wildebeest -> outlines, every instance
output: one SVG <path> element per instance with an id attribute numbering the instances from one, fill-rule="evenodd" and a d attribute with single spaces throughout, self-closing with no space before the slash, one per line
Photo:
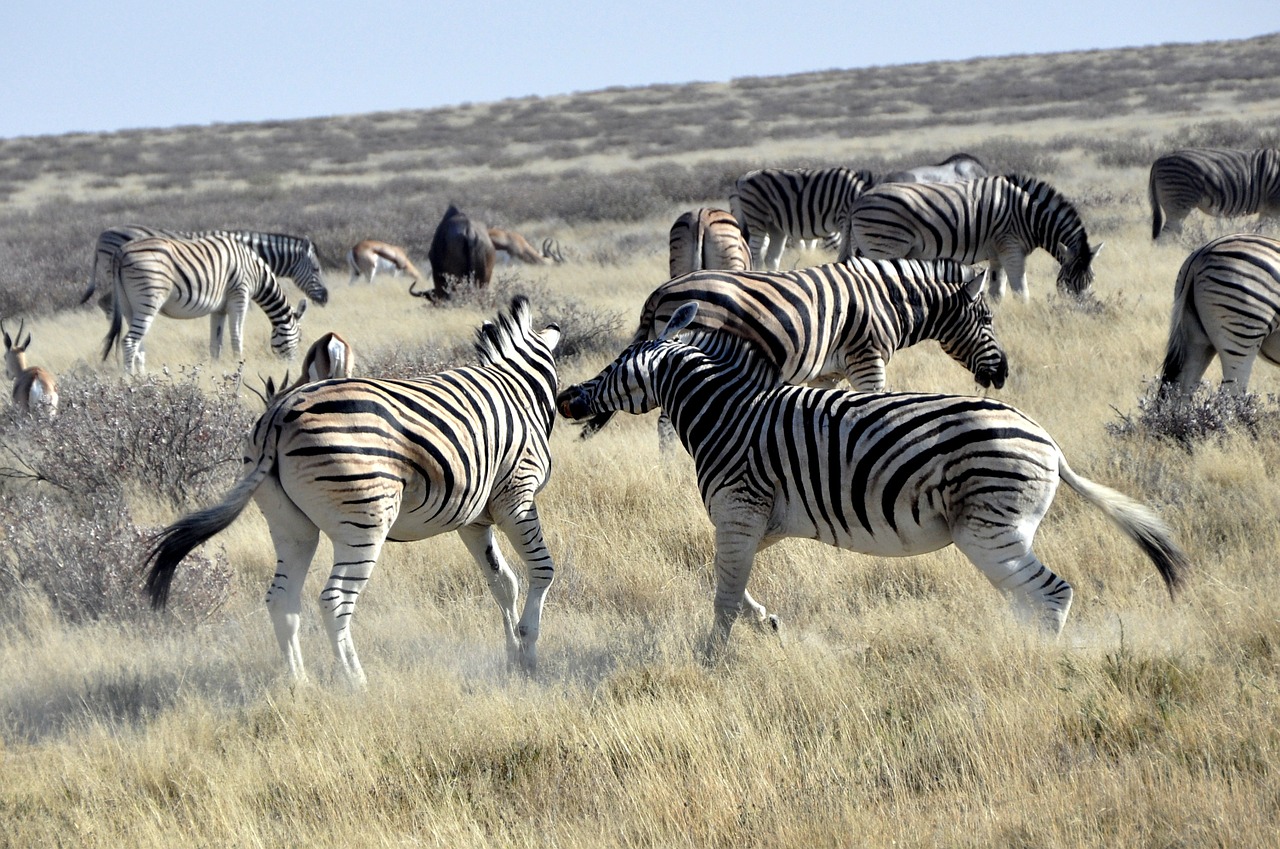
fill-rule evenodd
<path id="1" fill-rule="evenodd" d="M 434 301 L 448 300 L 453 287 L 466 281 L 477 288 L 487 286 L 491 279 L 496 257 L 495 248 L 484 225 L 472 220 L 454 205 L 450 205 L 435 231 L 428 254 L 434 287 L 432 292 L 415 292 L 411 284 L 410 294 L 429 298 Z"/>
<path id="2" fill-rule="evenodd" d="M 881 178 L 880 183 L 940 182 L 938 183 L 963 182 L 988 176 L 989 172 L 985 165 L 975 156 L 963 152 L 954 154 L 936 165 L 919 166 L 891 173 Z"/>

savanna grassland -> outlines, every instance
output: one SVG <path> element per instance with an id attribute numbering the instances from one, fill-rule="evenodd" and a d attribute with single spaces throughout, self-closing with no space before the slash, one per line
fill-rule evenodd
<path id="1" fill-rule="evenodd" d="M 1207 394 L 1176 424 L 1151 413 L 1175 276 L 1186 253 L 1216 234 L 1276 225 L 1192 216 L 1180 240 L 1151 242 L 1146 170 L 1159 152 L 1183 145 L 1280 146 L 1280 35 L 1245 41 L 939 63 L 634 89 L 314 120 L 0 140 L 0 316 L 32 331 L 31 359 L 59 374 L 63 410 L 52 425 L 0 417 L 0 846 L 799 846 L 1274 847 L 1280 839 L 1280 511 L 1279 371 L 1260 364 L 1244 403 L 1230 407 Z M 149 533 L 222 493 L 237 476 L 240 439 L 262 407 L 248 388 L 285 369 L 267 350 L 268 322 L 254 309 L 246 325 L 246 365 L 207 361 L 207 325 L 160 318 L 147 336 L 149 376 L 127 380 L 99 353 L 106 325 L 96 308 L 78 305 L 98 231 L 134 221 L 179 229 L 238 227 L 307 234 L 320 246 L 332 298 L 303 319 L 304 345 L 331 328 L 354 342 L 360 374 L 410 376 L 468 359 L 472 329 L 521 291 L 564 330 L 561 383 L 593 375 L 628 338 L 644 295 L 665 279 L 667 227 L 685 208 L 726 204 L 731 180 L 751 167 L 842 164 L 879 171 L 939 160 L 957 150 L 1048 180 L 1077 204 L 1099 254 L 1094 297 L 1080 302 L 1053 291 L 1054 263 L 1040 252 L 1030 262 L 1031 301 L 998 303 L 995 328 L 1010 357 L 1011 379 L 997 394 L 1046 426 L 1076 469 L 1158 508 L 1196 565 L 1185 593 L 1171 602 L 1149 561 L 1098 512 L 1064 488 L 1037 535 L 1038 556 L 1077 588 L 1071 619 L 1057 641 L 1022 627 L 982 576 L 954 550 L 890 561 L 788 540 L 759 555 L 750 590 L 783 619 L 781 638 L 739 624 L 724 664 L 704 665 L 698 647 L 710 624 L 713 537 L 686 457 L 660 455 L 653 416 L 619 419 L 589 442 L 563 421 L 553 432 L 554 475 L 538 501 L 558 573 L 545 613 L 536 678 L 507 675 L 496 605 L 455 536 L 386 549 L 353 625 L 370 686 L 355 694 L 340 685 L 313 600 L 304 611 L 303 647 L 313 680 L 291 690 L 262 601 L 274 558 L 256 508 L 183 564 L 170 614 L 145 609 L 139 566 Z M 402 244 L 423 268 L 433 227 L 450 201 L 487 223 L 559 240 L 569 261 L 557 266 L 500 268 L 492 289 L 439 308 L 408 296 L 404 279 L 348 287 L 343 255 L 361 237 Z M 977 392 L 970 376 L 931 344 L 899 353 L 888 365 L 889 388 Z M 324 542 L 306 596 L 312 601 L 327 573 Z M 826 262 L 827 254 L 787 252 L 784 264 Z"/>

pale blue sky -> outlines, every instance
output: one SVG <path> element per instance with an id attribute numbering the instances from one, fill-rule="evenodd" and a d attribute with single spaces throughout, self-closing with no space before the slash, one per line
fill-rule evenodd
<path id="1" fill-rule="evenodd" d="M 1004 55 L 1239 38 L 1280 31 L 1280 0 L 1063 0 L 1057 3 L 894 0 L 863 3 L 834 0 L 728 0 L 722 3 L 620 0 L 456 3 L 208 0 L 198 5 L 176 0 L 120 0 L 116 2 L 9 0 L 0 33 L 0 137 L 310 117 L 429 107 L 667 82 L 724 81 L 738 77 Z"/>

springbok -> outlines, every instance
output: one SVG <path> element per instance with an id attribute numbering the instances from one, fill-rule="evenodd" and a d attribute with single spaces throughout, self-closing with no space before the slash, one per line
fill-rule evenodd
<path id="1" fill-rule="evenodd" d="M 451 204 L 435 230 L 428 255 L 434 287 L 431 291 L 416 292 L 412 284 L 409 291 L 411 295 L 428 298 L 435 303 L 451 298 L 451 288 L 461 282 L 467 282 L 479 289 L 487 286 L 491 280 L 496 256 L 495 248 L 485 226 L 472 220 L 455 206 Z"/>
<path id="2" fill-rule="evenodd" d="M 55 416 L 59 398 L 54 375 L 48 370 L 39 366 L 29 366 L 26 361 L 26 353 L 31 343 L 31 335 L 28 331 L 24 341 L 23 334 L 25 323 L 23 319 L 15 338 L 11 338 L 0 320 L 0 326 L 5 346 L 6 373 L 14 380 L 12 397 L 15 405 L 24 412 L 45 409 L 50 417 Z"/>
<path id="3" fill-rule="evenodd" d="M 487 231 L 496 251 L 505 254 L 504 262 L 515 260 L 534 265 L 563 262 L 564 258 L 557 243 L 549 237 L 543 240 L 540 253 L 526 238 L 517 232 L 490 226 Z"/>
<path id="4" fill-rule="evenodd" d="M 425 278 L 409 259 L 404 248 L 379 241 L 366 239 L 358 243 L 348 252 L 347 260 L 350 271 L 349 286 L 359 278 L 366 278 L 371 284 L 378 272 L 388 272 L 398 278 L 403 271 L 412 277 L 411 285 Z"/>

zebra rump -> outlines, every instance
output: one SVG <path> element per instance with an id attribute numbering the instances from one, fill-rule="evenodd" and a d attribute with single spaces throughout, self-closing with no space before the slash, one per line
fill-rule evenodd
<path id="1" fill-rule="evenodd" d="M 1168 340 L 1161 378 L 1162 392 L 1175 388 L 1182 395 L 1190 394 L 1216 355 L 1221 361 L 1223 390 L 1237 395 L 1246 391 L 1254 363 L 1259 356 L 1271 363 L 1280 364 L 1280 241 L 1254 234 L 1235 234 L 1214 239 L 1191 253 L 1181 266 L 1176 281 Z"/>

